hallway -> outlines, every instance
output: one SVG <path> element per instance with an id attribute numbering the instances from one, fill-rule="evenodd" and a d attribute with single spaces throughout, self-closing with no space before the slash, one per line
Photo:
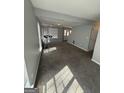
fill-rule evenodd
<path id="1" fill-rule="evenodd" d="M 38 87 L 39 89 L 39 93 L 100 93 L 100 66 L 93 62 L 91 62 L 92 53 L 88 52 L 86 52 L 70 44 L 64 42 L 62 43 L 58 43 L 51 45 L 48 46 L 48 49 L 45 49 L 43 52 L 40 62 L 37 76 L 36 83 L 35 87 Z"/>

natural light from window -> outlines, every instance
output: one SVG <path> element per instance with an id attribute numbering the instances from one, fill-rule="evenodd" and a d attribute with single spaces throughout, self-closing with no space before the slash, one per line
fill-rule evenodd
<path id="1" fill-rule="evenodd" d="M 45 53 L 49 53 L 54 51 L 58 48 L 54 47 L 50 47 L 52 48 L 45 49 L 44 52 Z"/>
<path id="2" fill-rule="evenodd" d="M 65 30 L 64 31 L 64 36 L 69 36 L 72 32 L 72 30 L 67 30 L 69 29 Z"/>
<path id="3" fill-rule="evenodd" d="M 81 87 L 76 79 L 75 78 L 72 84 L 68 90 L 67 93 L 84 93 L 83 89 Z"/>
<path id="4" fill-rule="evenodd" d="M 42 93 L 84 93 L 84 91 L 81 87 L 78 82 L 74 77 L 74 76 L 68 66 L 66 66 L 52 78 L 44 85 L 43 84 L 43 88 Z"/>
<path id="5" fill-rule="evenodd" d="M 69 30 L 67 33 L 67 36 L 69 36 Z"/>
<path id="6" fill-rule="evenodd" d="M 66 36 L 66 30 L 64 30 L 64 36 Z"/>
<path id="7" fill-rule="evenodd" d="M 70 30 L 70 35 L 72 32 L 72 30 Z"/>

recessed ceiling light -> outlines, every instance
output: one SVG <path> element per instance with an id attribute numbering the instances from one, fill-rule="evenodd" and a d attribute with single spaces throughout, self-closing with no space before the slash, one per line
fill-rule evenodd
<path id="1" fill-rule="evenodd" d="M 62 24 L 57 24 L 58 26 Z"/>

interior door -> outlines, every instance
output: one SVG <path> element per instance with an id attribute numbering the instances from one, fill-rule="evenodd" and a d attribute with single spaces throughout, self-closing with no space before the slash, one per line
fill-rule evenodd
<path id="1" fill-rule="evenodd" d="M 95 44 L 97 35 L 99 30 L 98 31 L 99 27 L 99 23 L 95 23 L 92 28 L 91 31 L 89 43 L 88 49 L 91 51 L 94 49 Z"/>

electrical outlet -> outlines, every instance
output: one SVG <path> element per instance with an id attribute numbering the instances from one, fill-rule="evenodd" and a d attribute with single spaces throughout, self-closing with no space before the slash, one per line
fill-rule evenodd
<path id="1" fill-rule="evenodd" d="M 74 39 L 72 43 L 75 44 L 75 43 Z"/>

